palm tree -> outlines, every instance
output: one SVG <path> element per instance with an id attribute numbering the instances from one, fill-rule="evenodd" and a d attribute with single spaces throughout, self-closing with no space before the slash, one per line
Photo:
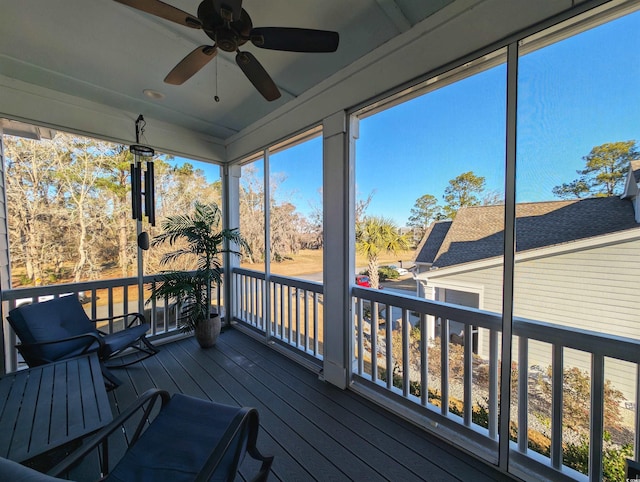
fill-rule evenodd
<path id="1" fill-rule="evenodd" d="M 189 257 L 196 258 L 198 268 L 194 271 L 171 271 L 163 272 L 159 283 L 152 289 L 151 297 L 158 299 L 166 296 L 176 299 L 182 309 L 180 317 L 181 328 L 185 333 L 195 330 L 199 322 L 210 317 L 212 301 L 212 285 L 222 283 L 222 266 L 221 253 L 241 253 L 227 247 L 233 244 L 248 250 L 248 245 L 237 229 L 220 229 L 223 214 L 216 203 L 203 204 L 196 201 L 193 214 L 166 217 L 161 226 L 164 231 L 154 238 L 151 245 L 157 246 L 167 242 L 172 246 L 179 244 L 176 250 L 164 254 L 159 264 L 164 265 Z"/>
<path id="2" fill-rule="evenodd" d="M 383 252 L 395 253 L 400 250 L 406 250 L 409 246 L 409 242 L 405 235 L 401 235 L 397 227 L 393 221 L 384 217 L 372 216 L 368 216 L 356 225 L 356 249 L 361 253 L 367 257 L 370 282 L 371 288 L 379 288 L 378 261 L 379 254 Z"/>

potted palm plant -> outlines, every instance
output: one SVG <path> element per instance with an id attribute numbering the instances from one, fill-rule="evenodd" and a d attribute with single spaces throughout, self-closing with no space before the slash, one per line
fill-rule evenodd
<path id="1" fill-rule="evenodd" d="M 212 286 L 222 283 L 221 254 L 227 252 L 241 254 L 226 247 L 233 244 L 248 250 L 248 245 L 237 229 L 220 229 L 222 217 L 221 211 L 216 203 L 203 204 L 196 201 L 192 214 L 169 216 L 161 223 L 162 233 L 153 238 L 151 245 L 156 246 L 166 243 L 177 248 L 162 255 L 160 263 L 165 265 L 175 261 L 192 259 L 196 265 L 196 271 L 166 271 L 161 274 L 159 282 L 152 288 L 151 297 L 156 299 L 167 298 L 176 300 L 179 316 L 178 320 L 182 331 L 188 333 L 193 331 L 198 342 L 203 348 L 213 346 L 216 342 L 221 328 L 219 312 L 212 310 Z"/>

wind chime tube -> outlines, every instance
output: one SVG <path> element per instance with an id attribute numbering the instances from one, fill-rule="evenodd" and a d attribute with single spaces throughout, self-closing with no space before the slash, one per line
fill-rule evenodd
<path id="1" fill-rule="evenodd" d="M 151 226 L 155 226 L 155 193 L 154 170 L 154 165 L 153 161 L 147 161 L 147 168 L 145 172 L 145 213 L 148 218 L 149 222 Z"/>
<path id="2" fill-rule="evenodd" d="M 132 214 L 132 219 L 142 220 L 141 191 L 141 169 L 139 161 L 136 156 L 135 162 L 131 164 L 131 192 Z"/>

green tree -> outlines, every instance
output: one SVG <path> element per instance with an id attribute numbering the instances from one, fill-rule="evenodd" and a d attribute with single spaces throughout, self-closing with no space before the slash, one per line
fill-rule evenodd
<path id="1" fill-rule="evenodd" d="M 480 196 L 483 192 L 485 188 L 485 177 L 481 176 L 476 176 L 472 171 L 468 171 L 449 181 L 449 184 L 445 190 L 443 198 L 447 204 L 444 207 L 444 213 L 448 218 L 453 219 L 460 208 L 467 206 L 474 206 L 480 204 Z"/>
<path id="2" fill-rule="evenodd" d="M 378 260 L 380 253 L 385 252 L 395 253 L 400 250 L 408 249 L 409 243 L 405 235 L 400 234 L 398 228 L 393 221 L 382 217 L 373 216 L 369 217 L 365 217 L 356 226 L 356 249 L 366 257 L 368 261 L 368 268 L 371 287 L 377 289 L 379 285 L 378 269 L 379 265 Z"/>
<path id="3" fill-rule="evenodd" d="M 438 202 L 436 197 L 430 194 L 425 194 L 416 200 L 414 207 L 411 210 L 407 225 L 413 227 L 420 229 L 422 234 L 432 222 L 443 217 L 442 207 L 438 205 Z"/>
<path id="4" fill-rule="evenodd" d="M 622 186 L 630 161 L 637 159 L 640 155 L 635 140 L 629 140 L 603 144 L 592 148 L 589 154 L 583 157 L 585 168 L 576 171 L 581 177 L 570 182 L 554 187 L 552 191 L 555 196 L 567 199 L 572 198 L 613 196 L 620 193 Z"/>

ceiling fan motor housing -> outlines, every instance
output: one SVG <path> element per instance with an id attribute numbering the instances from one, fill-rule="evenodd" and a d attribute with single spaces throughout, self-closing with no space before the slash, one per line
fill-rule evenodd
<path id="1" fill-rule="evenodd" d="M 202 23 L 203 29 L 210 38 L 215 41 L 217 47 L 226 52 L 233 52 L 237 51 L 239 47 L 247 42 L 250 32 L 253 27 L 251 19 L 248 14 L 244 9 L 241 10 L 240 19 L 231 21 L 226 20 L 216 11 L 211 0 L 205 0 L 199 5 L 198 12 L 198 17 Z"/>
<path id="2" fill-rule="evenodd" d="M 215 41 L 217 46 L 224 51 L 229 52 L 234 52 L 238 49 L 241 40 L 238 36 L 233 30 L 229 29 L 218 29 L 215 33 Z"/>

